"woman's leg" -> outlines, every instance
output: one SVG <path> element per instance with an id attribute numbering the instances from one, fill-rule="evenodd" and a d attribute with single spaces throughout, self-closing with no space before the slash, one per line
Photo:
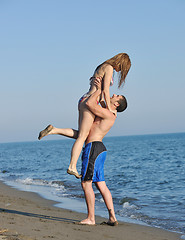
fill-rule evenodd
<path id="1" fill-rule="evenodd" d="M 88 135 L 92 125 L 95 117 L 93 113 L 89 111 L 85 105 L 85 101 L 80 104 L 79 115 L 79 130 L 78 137 L 74 144 L 72 148 L 71 155 L 71 159 L 69 167 L 67 172 L 70 174 L 74 175 L 77 177 L 81 177 L 78 173 L 76 167 L 77 162 L 83 147 L 83 145 Z"/>
<path id="2" fill-rule="evenodd" d="M 109 213 L 109 223 L 117 223 L 117 221 L 115 215 L 113 203 L 112 196 L 107 186 L 106 185 L 105 181 L 101 181 L 103 182 L 96 182 L 96 186 L 97 188 L 100 192 L 103 198 L 106 205 L 107 209 Z"/>
<path id="3" fill-rule="evenodd" d="M 39 135 L 38 139 L 41 140 L 44 136 L 51 135 L 55 135 L 53 134 L 65 136 L 71 138 L 77 139 L 78 135 L 78 131 L 74 129 L 68 128 L 55 128 L 54 126 L 50 125 L 48 125 L 45 129 L 40 132 Z"/>

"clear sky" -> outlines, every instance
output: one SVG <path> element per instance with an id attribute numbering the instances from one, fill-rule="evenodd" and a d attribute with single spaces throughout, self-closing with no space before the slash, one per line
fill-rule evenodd
<path id="1" fill-rule="evenodd" d="M 77 101 L 89 88 L 89 79 L 97 65 L 120 52 L 127 52 L 131 59 L 132 66 L 126 80 L 126 84 L 121 90 L 117 90 L 117 81 L 110 90 L 111 94 L 116 93 L 125 95 L 128 100 L 128 108 L 125 112 L 118 115 L 117 121 L 108 136 L 185 132 L 185 0 L 179 0 L 126 0 L 111 1 L 107 0 L 25 0 L 0 0 L 0 138 L 0 142 L 27 141 L 37 140 L 38 132 L 50 123 L 58 127 L 70 127 L 77 128 Z M 46 139 L 60 139 L 52 136 Z"/>

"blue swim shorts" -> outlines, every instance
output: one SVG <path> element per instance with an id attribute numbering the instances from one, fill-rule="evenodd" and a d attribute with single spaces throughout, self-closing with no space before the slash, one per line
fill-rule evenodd
<path id="1" fill-rule="evenodd" d="M 87 144 L 83 150 L 82 157 L 82 167 L 81 172 L 82 176 L 81 180 L 83 181 L 87 181 L 91 180 L 94 182 L 96 182 L 105 181 L 104 176 L 104 164 L 106 157 L 107 151 L 104 145 L 101 141 L 95 141 Z"/>

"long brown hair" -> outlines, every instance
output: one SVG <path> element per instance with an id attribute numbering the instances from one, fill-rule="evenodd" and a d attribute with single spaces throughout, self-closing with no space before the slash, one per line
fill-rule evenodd
<path id="1" fill-rule="evenodd" d="M 131 66 L 131 62 L 129 56 L 125 53 L 120 53 L 111 58 L 105 61 L 103 64 L 106 63 L 110 64 L 114 69 L 117 68 L 119 69 L 119 73 L 120 73 L 118 77 L 118 88 L 120 88 L 124 81 L 125 84 L 125 79 L 128 73 Z"/>

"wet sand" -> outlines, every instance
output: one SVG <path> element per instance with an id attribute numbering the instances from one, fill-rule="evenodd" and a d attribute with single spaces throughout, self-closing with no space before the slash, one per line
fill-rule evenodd
<path id="1" fill-rule="evenodd" d="M 53 206 L 56 202 L 44 199 L 35 193 L 20 191 L 10 187 L 1 182 L 0 183 L 0 240 L 4 239 L 13 240 L 47 240 L 51 239 L 66 240 L 72 239 L 77 240 L 90 240 L 99 239 L 103 240 L 107 239 L 124 240 L 177 240 L 181 238 L 179 234 L 167 231 L 161 229 L 134 224 L 119 222 L 119 225 L 114 227 L 105 225 L 101 225 L 99 224 L 107 219 L 96 216 L 96 226 L 78 225 L 77 223 L 86 217 L 86 214 L 76 212 L 59 208 Z"/>

